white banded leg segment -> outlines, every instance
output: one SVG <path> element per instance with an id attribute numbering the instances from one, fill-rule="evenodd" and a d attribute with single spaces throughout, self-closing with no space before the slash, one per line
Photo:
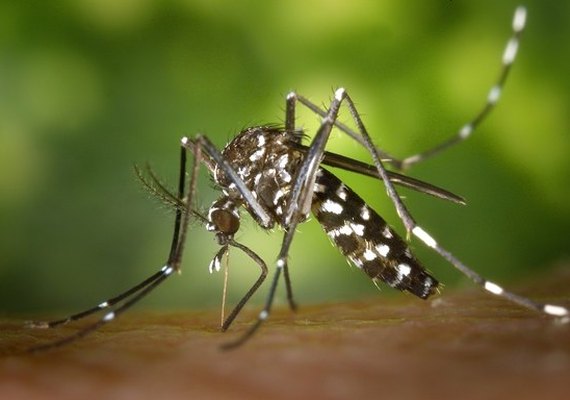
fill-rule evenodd
<path id="1" fill-rule="evenodd" d="M 543 311 L 548 314 L 551 315 L 559 317 L 568 317 L 569 313 L 569 311 L 567 308 L 560 306 L 548 304 L 544 304 Z"/>
<path id="2" fill-rule="evenodd" d="M 346 95 L 346 91 L 343 87 L 339 88 L 335 91 L 335 99 L 338 101 L 342 101 Z"/>
<path id="3" fill-rule="evenodd" d="M 471 123 L 467 123 L 469 124 L 466 124 L 461 128 L 459 132 L 459 136 L 461 139 L 465 139 L 470 136 L 473 131 L 473 126 Z"/>
<path id="4" fill-rule="evenodd" d="M 149 278 L 125 292 L 111 299 L 106 300 L 91 308 L 58 320 L 48 321 L 30 321 L 26 323 L 26 326 L 30 328 L 39 328 L 43 329 L 48 328 L 52 328 L 79 320 L 101 311 L 115 306 L 120 302 L 130 297 L 162 277 L 166 277 L 171 274 L 175 269 L 166 265 Z M 102 318 L 105 322 L 114 318 L 115 316 L 108 313 Z M 45 346 L 48 348 L 51 346 Z"/>
<path id="5" fill-rule="evenodd" d="M 100 309 L 104 309 L 109 307 L 109 303 L 106 301 L 103 302 L 98 305 L 99 310 Z"/>
<path id="6" fill-rule="evenodd" d="M 512 26 L 514 31 L 517 33 L 521 32 L 524 28 L 526 21 L 526 16 L 527 12 L 525 7 L 523 6 L 519 6 L 515 11 L 515 13 L 513 19 L 513 24 Z"/>
<path id="7" fill-rule="evenodd" d="M 438 245 L 433 249 L 458 270 L 475 282 L 488 292 L 501 297 L 511 302 L 532 310 L 560 318 L 560 322 L 565 323 L 570 322 L 570 312 L 568 308 L 562 306 L 550 304 L 544 304 L 534 301 L 529 298 L 507 291 L 502 287 L 495 283 L 484 279 L 470 268 L 442 247 Z"/>
<path id="8" fill-rule="evenodd" d="M 497 85 L 492 87 L 488 95 L 488 100 L 487 100 L 490 105 L 495 105 L 498 101 L 501 95 L 501 87 Z"/>
<path id="9" fill-rule="evenodd" d="M 485 290 L 486 290 L 493 294 L 497 295 L 501 295 L 504 293 L 504 289 L 498 285 L 494 283 L 489 281 L 485 281 L 484 285 L 483 285 Z"/>
<path id="10" fill-rule="evenodd" d="M 420 226 L 416 226 L 412 229 L 412 233 L 417 237 L 429 247 L 434 248 L 438 245 L 435 239 L 430 235 L 422 228 Z"/>
<path id="11" fill-rule="evenodd" d="M 503 64 L 505 65 L 509 65 L 513 63 L 516 57 L 517 51 L 518 51 L 519 41 L 517 38 L 513 38 L 511 39 L 510 39 L 507 45 L 503 54 Z"/>
<path id="12" fill-rule="evenodd" d="M 112 312 L 107 313 L 102 319 L 102 321 L 107 322 L 108 322 L 112 321 L 115 317 L 115 312 L 112 311 Z"/>
<path id="13" fill-rule="evenodd" d="M 173 267 L 169 265 L 165 265 L 161 270 L 163 273 L 163 275 L 168 276 L 172 274 L 174 270 L 174 268 Z"/>
<path id="14" fill-rule="evenodd" d="M 434 156 L 451 147 L 460 143 L 470 136 L 473 132 L 487 117 L 495 107 L 500 98 L 512 65 L 517 55 L 520 42 L 520 36 L 525 26 L 526 18 L 526 8 L 521 6 L 517 8 L 513 16 L 512 29 L 512 33 L 504 49 L 501 60 L 502 66 L 498 79 L 487 95 L 487 100 L 481 110 L 453 136 L 447 140 L 421 153 L 409 156 L 398 163 L 396 159 L 395 165 L 400 164 L 400 169 L 405 169 Z"/>

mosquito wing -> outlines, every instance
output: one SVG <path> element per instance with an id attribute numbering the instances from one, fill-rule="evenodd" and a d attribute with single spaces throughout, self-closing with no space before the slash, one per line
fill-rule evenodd
<path id="1" fill-rule="evenodd" d="M 390 181 L 400 186 L 438 198 L 462 205 L 466 204 L 465 199 L 449 191 L 434 185 L 408 176 L 391 171 L 387 171 Z M 376 167 L 372 165 L 338 154 L 325 151 L 322 164 L 328 165 L 378 179 L 382 179 L 378 175 Z M 301 144 L 295 144 L 296 148 L 304 152 L 308 151 L 308 147 Z"/>

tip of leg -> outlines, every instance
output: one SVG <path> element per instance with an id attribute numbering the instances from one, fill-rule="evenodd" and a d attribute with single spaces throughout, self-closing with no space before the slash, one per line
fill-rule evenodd
<path id="1" fill-rule="evenodd" d="M 219 346 L 219 349 L 222 351 L 229 351 L 234 350 L 241 346 L 242 343 L 240 342 L 227 342 L 229 343 L 225 343 Z"/>
<path id="2" fill-rule="evenodd" d="M 296 302 L 292 301 L 290 301 L 289 304 L 291 311 L 296 312 L 298 311 L 298 306 Z"/>
<path id="3" fill-rule="evenodd" d="M 543 309 L 545 313 L 555 316 L 560 317 L 568 317 L 569 313 L 568 309 L 564 307 L 555 305 L 547 304 L 545 304 Z"/>

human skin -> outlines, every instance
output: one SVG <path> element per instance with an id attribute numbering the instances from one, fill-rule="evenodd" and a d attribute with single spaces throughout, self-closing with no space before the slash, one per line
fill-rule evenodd
<path id="1" fill-rule="evenodd" d="M 183 398 L 187 399 L 232 398 L 258 399 L 322 398 L 331 399 L 377 397 L 380 393 L 387 398 L 415 397 L 476 399 L 505 397 L 520 399 L 542 398 L 557 399 L 568 398 L 570 391 L 567 380 L 570 375 L 570 328 L 550 318 L 524 309 L 475 289 L 463 291 L 449 290 L 432 301 L 420 301 L 410 296 L 380 296 L 356 302 L 302 306 L 295 315 L 285 307 L 278 307 L 255 337 L 243 346 L 231 351 L 222 351 L 219 346 L 234 339 L 252 323 L 256 314 L 253 305 L 243 312 L 228 332 L 219 333 L 217 311 L 183 312 L 156 312 L 132 311 L 97 332 L 66 347 L 34 355 L 14 355 L 16 351 L 72 333 L 75 328 L 67 326 L 51 330 L 26 329 L 20 320 L 4 320 L 1 325 L 0 398 L 56 399 Z M 558 279 L 545 282 L 530 282 L 520 289 L 526 294 L 567 305 L 570 276 L 566 271 Z"/>

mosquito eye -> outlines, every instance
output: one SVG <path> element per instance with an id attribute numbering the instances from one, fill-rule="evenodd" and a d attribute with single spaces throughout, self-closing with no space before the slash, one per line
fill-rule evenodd
<path id="1" fill-rule="evenodd" d="M 223 233 L 227 235 L 233 235 L 239 230 L 240 224 L 239 218 L 230 212 L 226 210 L 219 209 L 213 211 L 210 215 L 211 223 L 215 228 L 216 231 Z"/>

